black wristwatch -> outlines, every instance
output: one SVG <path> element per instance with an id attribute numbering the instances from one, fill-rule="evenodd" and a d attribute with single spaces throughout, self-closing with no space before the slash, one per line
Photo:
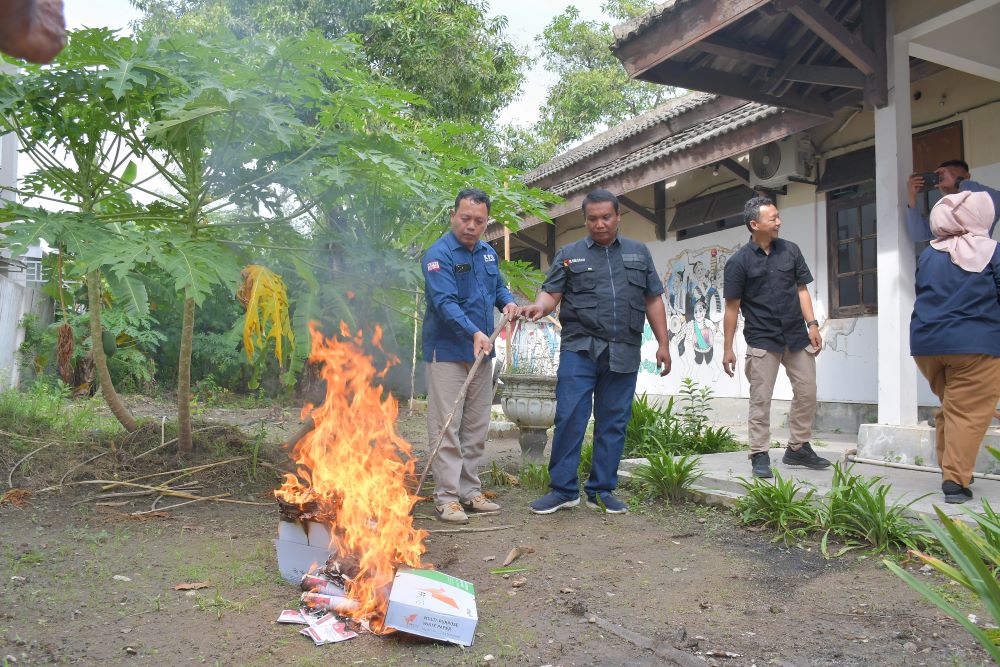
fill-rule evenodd
<path id="1" fill-rule="evenodd" d="M 819 327 L 819 323 L 818 320 L 813 319 L 815 320 L 808 321 L 807 324 L 807 328 L 812 326 L 814 325 L 818 327 Z"/>

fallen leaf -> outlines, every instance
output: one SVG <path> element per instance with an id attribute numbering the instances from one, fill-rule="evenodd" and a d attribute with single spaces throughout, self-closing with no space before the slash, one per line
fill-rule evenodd
<path id="1" fill-rule="evenodd" d="M 20 488 L 12 488 L 0 495 L 0 507 L 8 503 L 17 508 L 22 508 L 26 506 L 28 498 L 32 495 L 29 490 Z"/>
<path id="2" fill-rule="evenodd" d="M 528 554 L 534 553 L 534 548 L 529 546 L 517 546 L 510 551 L 501 565 L 505 567 L 508 566 L 521 556 Z"/>
<path id="3" fill-rule="evenodd" d="M 174 586 L 172 590 L 185 591 L 198 590 L 210 587 L 211 586 L 210 582 L 191 582 L 189 583 L 180 583 Z"/>
<path id="4" fill-rule="evenodd" d="M 489 562 L 495 560 L 495 556 L 491 556 L 488 556 L 483 559 L 484 562 Z"/>
<path id="5" fill-rule="evenodd" d="M 575 589 L 569 587 L 565 587 L 560 589 L 560 593 L 569 594 L 575 593 Z"/>

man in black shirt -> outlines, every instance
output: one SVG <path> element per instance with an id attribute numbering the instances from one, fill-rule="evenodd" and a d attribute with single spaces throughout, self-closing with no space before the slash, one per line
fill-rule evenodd
<path id="1" fill-rule="evenodd" d="M 594 415 L 592 470 L 584 487 L 589 507 L 616 514 L 627 512 L 627 505 L 612 494 L 617 486 L 617 470 L 623 452 L 626 426 L 629 422 L 639 366 L 642 336 L 647 320 L 658 343 L 655 359 L 663 377 L 668 374 L 671 365 L 662 285 L 648 249 L 643 243 L 620 236 L 618 230 L 620 219 L 618 198 L 608 190 L 596 189 L 584 198 L 582 207 L 588 236 L 559 249 L 533 305 L 521 307 L 518 314 L 533 321 L 552 312 L 560 304 L 561 341 L 560 360 L 557 376 L 555 427 L 549 463 L 550 492 L 529 505 L 532 512 L 545 515 L 580 504 L 578 472 L 582 444 L 590 416 Z"/>
<path id="2" fill-rule="evenodd" d="M 788 417 L 790 437 L 782 463 L 817 469 L 829 467 L 831 462 L 816 455 L 809 442 L 816 408 L 816 379 L 815 358 L 823 345 L 807 286 L 813 279 L 797 244 L 778 238 L 781 221 L 773 201 L 766 197 L 754 197 L 746 203 L 743 214 L 752 239 L 726 262 L 724 273 L 724 293 L 725 303 L 723 368 L 731 377 L 735 374 L 736 358 L 733 347 L 739 311 L 744 315 L 744 331 L 747 347 L 745 371 L 750 384 L 749 409 L 749 431 L 750 457 L 754 477 L 773 477 L 770 467 L 770 405 L 779 365 L 784 365 L 793 389 L 793 398 Z"/>

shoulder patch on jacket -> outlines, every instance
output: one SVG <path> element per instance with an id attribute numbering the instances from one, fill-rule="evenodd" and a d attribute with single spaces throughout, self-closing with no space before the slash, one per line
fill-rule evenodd
<path id="1" fill-rule="evenodd" d="M 435 271 L 440 270 L 440 265 L 438 261 L 432 261 L 427 263 L 426 268 L 427 271 Z"/>

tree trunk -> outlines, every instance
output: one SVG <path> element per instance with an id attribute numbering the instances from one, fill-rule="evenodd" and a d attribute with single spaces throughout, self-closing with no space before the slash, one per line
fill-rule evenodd
<path id="1" fill-rule="evenodd" d="M 195 309 L 195 304 L 192 298 L 186 298 L 184 304 L 182 327 L 178 365 L 178 381 L 177 388 L 178 404 L 179 450 L 186 453 L 193 452 L 193 444 L 191 432 L 190 409 L 191 387 L 191 362 Z"/>
<path id="2" fill-rule="evenodd" d="M 97 269 L 88 273 L 87 278 L 88 300 L 90 315 L 90 331 L 92 355 L 103 395 L 112 413 L 128 432 L 135 432 L 138 427 L 136 421 L 115 390 L 108 368 L 103 346 L 101 318 L 100 273 Z"/>

